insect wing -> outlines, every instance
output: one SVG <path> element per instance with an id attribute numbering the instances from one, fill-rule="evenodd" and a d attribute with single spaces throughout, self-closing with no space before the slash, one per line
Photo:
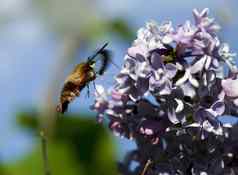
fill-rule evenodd
<path id="1" fill-rule="evenodd" d="M 112 52 L 108 50 L 104 50 L 100 53 L 101 59 L 100 58 L 101 62 L 101 66 L 98 72 L 99 75 L 103 75 L 105 71 L 106 71 L 111 61 L 112 53 Z"/>

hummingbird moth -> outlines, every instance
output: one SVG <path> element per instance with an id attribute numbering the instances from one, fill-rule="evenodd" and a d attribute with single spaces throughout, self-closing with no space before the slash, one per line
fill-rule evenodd
<path id="1" fill-rule="evenodd" d="M 89 83 L 95 80 L 98 74 L 99 75 L 103 75 L 109 64 L 111 55 L 109 50 L 105 49 L 108 44 L 109 43 L 105 43 L 96 53 L 89 57 L 88 58 L 86 62 L 83 62 L 77 65 L 74 69 L 71 74 L 69 74 L 65 81 L 60 95 L 59 102 L 56 108 L 56 111 L 62 113 L 66 112 L 69 104 L 71 102 L 77 97 L 79 96 L 81 92 L 87 85 L 88 88 Z M 95 70 L 95 63 L 100 59 L 102 64 L 101 65 L 98 71 Z"/>

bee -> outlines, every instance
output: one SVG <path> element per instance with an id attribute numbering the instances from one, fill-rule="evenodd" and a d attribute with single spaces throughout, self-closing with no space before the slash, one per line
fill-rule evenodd
<path id="1" fill-rule="evenodd" d="M 65 81 L 60 95 L 59 102 L 56 108 L 56 111 L 62 113 L 66 112 L 68 108 L 69 103 L 73 101 L 75 98 L 79 96 L 82 90 L 86 87 L 88 88 L 88 96 L 89 94 L 89 83 L 93 81 L 97 78 L 97 75 L 103 75 L 109 64 L 111 55 L 109 50 L 105 49 L 108 44 L 109 43 L 105 43 L 96 53 L 89 57 L 88 58 L 86 62 L 83 62 L 77 65 L 76 66 L 70 75 L 69 74 Z M 95 64 L 98 60 L 98 56 L 102 56 L 100 58 L 102 64 L 98 71 L 95 70 Z"/>

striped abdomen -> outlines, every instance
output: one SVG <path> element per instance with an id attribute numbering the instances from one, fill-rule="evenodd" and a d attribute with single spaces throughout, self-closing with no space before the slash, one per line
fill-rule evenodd
<path id="1" fill-rule="evenodd" d="M 64 86 L 61 92 L 60 99 L 60 101 L 56 108 L 57 112 L 63 113 L 67 111 L 69 103 L 73 101 L 75 98 L 75 97 L 79 96 L 81 91 L 85 86 L 85 84 L 80 86 L 78 86 L 74 84 L 71 82 L 67 82 Z"/>

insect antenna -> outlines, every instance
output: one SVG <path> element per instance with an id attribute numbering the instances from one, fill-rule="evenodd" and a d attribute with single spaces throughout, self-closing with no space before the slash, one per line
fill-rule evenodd
<path id="1" fill-rule="evenodd" d="M 90 62 L 94 60 L 98 54 L 101 54 L 104 50 L 108 44 L 108 42 L 106 43 L 93 55 L 88 58 L 88 62 Z"/>

